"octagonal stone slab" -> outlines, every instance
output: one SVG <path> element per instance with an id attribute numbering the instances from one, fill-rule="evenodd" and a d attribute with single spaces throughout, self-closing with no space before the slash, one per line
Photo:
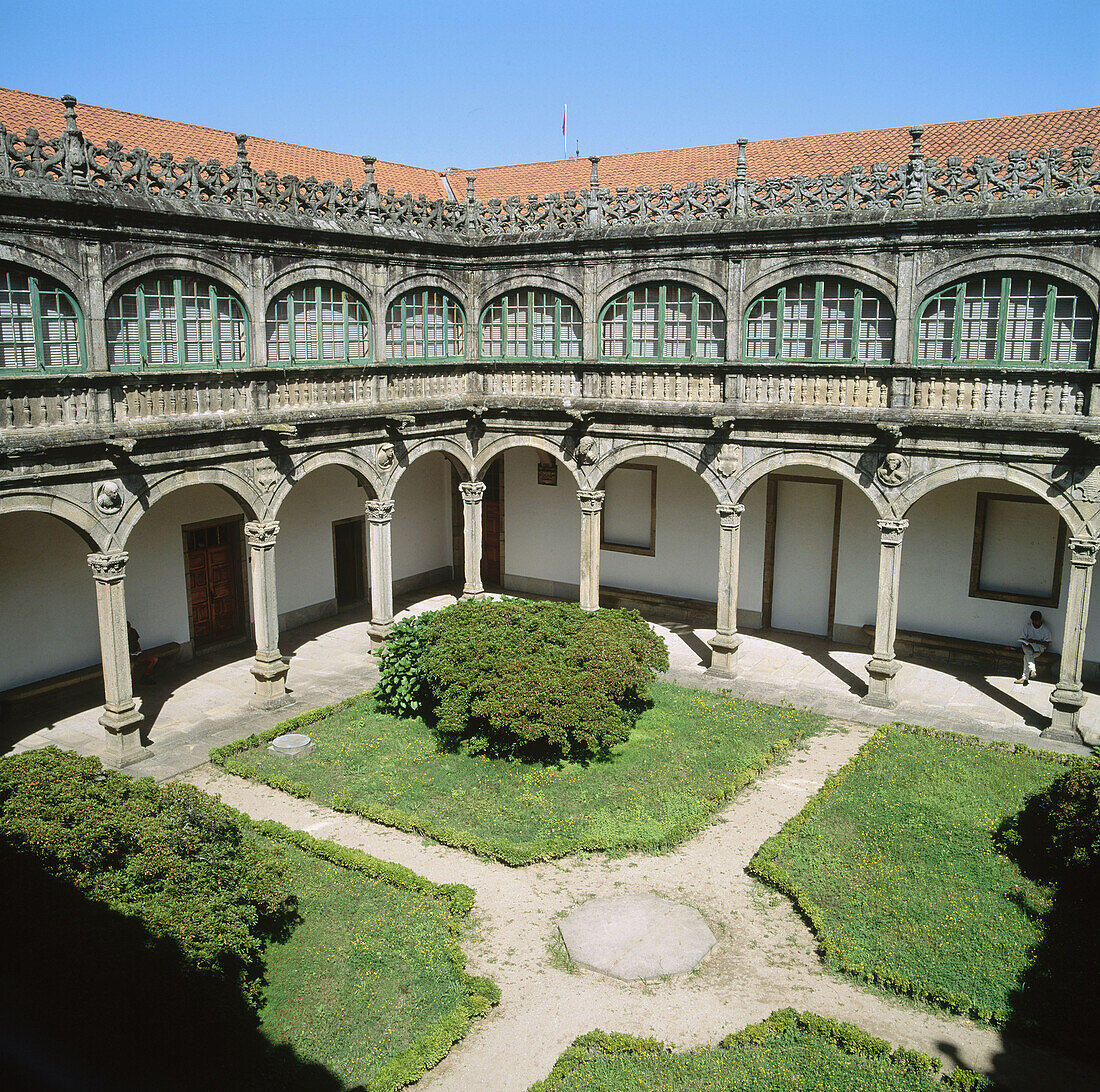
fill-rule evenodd
<path id="1" fill-rule="evenodd" d="M 717 941 L 701 915 L 693 908 L 654 896 L 618 896 L 595 898 L 584 904 L 562 921 L 560 931 L 570 958 L 584 967 L 624 980 L 646 979 L 691 971 L 706 955 Z"/>

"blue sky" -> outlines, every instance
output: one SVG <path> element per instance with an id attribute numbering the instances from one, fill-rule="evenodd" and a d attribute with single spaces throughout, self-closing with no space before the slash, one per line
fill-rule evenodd
<path id="1" fill-rule="evenodd" d="M 179 3 L 0 0 L 5 42 L 0 54 L 0 84 L 51 95 L 70 93 L 87 102 L 336 150 L 437 168 L 483 166 L 562 157 L 562 104 L 569 104 L 569 154 L 603 154 L 771 137 L 1021 113 L 1100 104 L 1100 4 L 1095 0 L 957 0 L 785 3 L 530 0 L 518 3 L 285 0 Z"/>

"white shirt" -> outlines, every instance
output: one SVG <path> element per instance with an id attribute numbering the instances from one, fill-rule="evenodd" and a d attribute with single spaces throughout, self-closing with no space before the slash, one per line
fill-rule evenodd
<path id="1" fill-rule="evenodd" d="M 1049 645 L 1052 640 L 1052 633 L 1050 628 L 1045 621 L 1038 627 L 1034 626 L 1029 618 L 1026 623 L 1020 638 L 1021 643 Z"/>

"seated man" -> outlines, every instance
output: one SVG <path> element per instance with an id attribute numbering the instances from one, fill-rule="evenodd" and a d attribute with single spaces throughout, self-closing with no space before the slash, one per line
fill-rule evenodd
<path id="1" fill-rule="evenodd" d="M 1033 611 L 1023 630 L 1020 640 L 1023 656 L 1023 674 L 1015 683 L 1027 686 L 1030 680 L 1036 677 L 1036 658 L 1047 650 L 1052 639 L 1050 627 L 1044 622 L 1041 612 Z"/>
<path id="2" fill-rule="evenodd" d="M 136 676 L 137 665 L 144 665 L 144 670 L 139 678 L 135 678 L 135 682 L 142 683 L 155 683 L 154 672 L 158 662 L 158 657 L 149 652 L 142 650 L 139 635 L 132 625 L 128 622 L 128 639 L 132 670 Z"/>

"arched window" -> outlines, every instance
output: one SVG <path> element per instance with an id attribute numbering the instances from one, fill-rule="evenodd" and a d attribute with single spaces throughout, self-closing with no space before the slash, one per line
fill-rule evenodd
<path id="1" fill-rule="evenodd" d="M 581 357 L 582 321 L 580 312 L 574 304 L 553 292 L 537 289 L 521 289 L 504 294 L 485 307 L 481 319 L 481 356 L 488 358 L 518 359 L 531 358 L 577 358 Z"/>
<path id="2" fill-rule="evenodd" d="M 725 317 L 718 302 L 689 285 L 671 283 L 644 285 L 631 289 L 606 305 L 601 316 L 600 358 L 674 361 L 723 360 L 725 353 Z"/>
<path id="3" fill-rule="evenodd" d="M 917 322 L 917 360 L 937 364 L 991 363 L 996 364 L 1060 365 L 1068 367 L 1088 367 L 1095 328 L 1095 312 L 1090 302 L 1078 290 L 1046 277 L 1023 274 L 993 274 L 975 277 L 948 287 L 923 302 Z"/>
<path id="4" fill-rule="evenodd" d="M 336 284 L 325 282 L 311 282 L 293 286 L 270 304 L 266 320 L 268 362 L 316 363 L 321 362 L 362 362 L 371 359 L 370 317 L 366 306 L 358 296 Z"/>
<path id="5" fill-rule="evenodd" d="M 0 368 L 26 373 L 34 371 L 79 370 L 86 366 L 83 320 L 78 304 L 59 284 L 51 279 L 18 267 L 0 266 Z"/>
<path id="6" fill-rule="evenodd" d="M 107 312 L 108 361 L 111 369 L 146 368 L 150 369 L 247 365 L 250 357 L 247 317 L 242 304 L 227 289 L 205 277 L 196 275 L 163 273 L 150 275 L 130 285 L 113 297 Z"/>
<path id="7" fill-rule="evenodd" d="M 893 354 L 894 318 L 890 304 L 881 296 L 848 280 L 826 277 L 801 279 L 780 285 L 754 300 L 746 312 L 744 335 L 744 358 L 749 361 L 887 363 Z"/>
<path id="8" fill-rule="evenodd" d="M 439 289 L 422 289 L 404 294 L 390 304 L 386 317 L 386 358 L 392 360 L 417 361 L 461 360 L 465 355 L 465 335 L 464 316 L 461 306 L 450 296 Z"/>

